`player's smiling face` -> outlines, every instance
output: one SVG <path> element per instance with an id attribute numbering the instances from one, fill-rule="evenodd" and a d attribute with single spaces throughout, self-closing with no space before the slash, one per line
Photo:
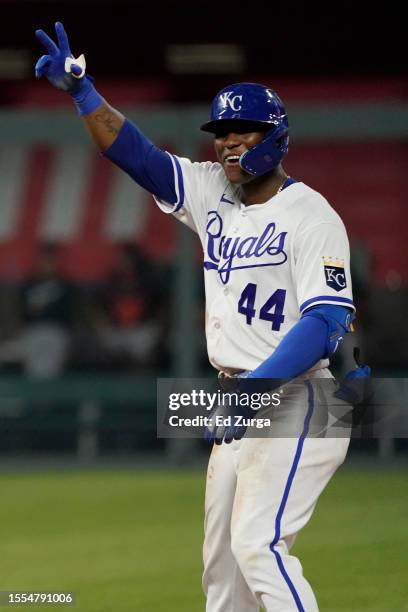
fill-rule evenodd
<path id="1" fill-rule="evenodd" d="M 246 125 L 239 122 L 232 126 L 228 125 L 225 127 L 220 126 L 220 128 L 215 135 L 214 147 L 218 160 L 222 165 L 229 181 L 235 184 L 244 184 L 249 182 L 256 177 L 243 170 L 239 164 L 239 159 L 241 155 L 262 141 L 264 137 L 264 132 L 258 131 L 246 131 L 249 129 L 254 129 L 253 125 Z"/>

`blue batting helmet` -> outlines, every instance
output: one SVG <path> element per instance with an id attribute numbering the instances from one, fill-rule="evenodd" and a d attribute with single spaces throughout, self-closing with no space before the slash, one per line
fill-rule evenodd
<path id="1" fill-rule="evenodd" d="M 260 143 L 242 155 L 239 162 L 242 168 L 249 173 L 256 176 L 264 174 L 276 168 L 288 151 L 289 138 L 288 133 L 289 126 L 286 112 L 282 102 L 276 93 L 268 87 L 260 84 L 252 83 L 237 83 L 226 87 L 217 94 L 212 103 L 210 121 L 201 126 L 201 130 L 217 134 L 220 129 L 224 130 L 233 131 L 237 121 L 247 122 L 249 131 L 265 130 L 265 136 Z"/>

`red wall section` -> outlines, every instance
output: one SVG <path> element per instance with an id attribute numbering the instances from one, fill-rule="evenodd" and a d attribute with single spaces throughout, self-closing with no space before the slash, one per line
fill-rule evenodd
<path id="1" fill-rule="evenodd" d="M 293 142 L 284 165 L 286 172 L 298 180 L 302 181 L 323 194 L 342 217 L 351 240 L 356 239 L 362 240 L 372 253 L 375 278 L 377 282 L 383 283 L 389 273 L 396 272 L 404 279 L 408 281 L 408 224 L 406 219 L 408 206 L 408 184 L 407 179 L 408 157 L 408 144 L 399 142 L 305 144 L 297 144 Z M 203 149 L 201 159 L 215 159 L 211 144 Z"/>
<path id="2" fill-rule="evenodd" d="M 79 218 L 74 230 L 60 243 L 62 247 L 62 268 L 68 276 L 80 281 L 96 281 L 108 272 L 113 264 L 117 253 L 117 246 L 109 237 L 109 213 L 115 203 L 112 188 L 115 176 L 122 171 L 90 149 L 89 166 L 80 195 Z M 15 281 L 27 277 L 31 272 L 41 240 L 42 230 L 50 211 L 47 199 L 49 188 L 59 168 L 56 160 L 60 147 L 30 146 L 25 151 L 27 162 L 20 170 L 19 184 L 21 188 L 15 192 L 15 199 L 12 203 L 15 219 L 0 242 L 0 281 Z M 135 204 L 134 227 L 127 228 L 126 237 L 115 242 L 137 241 L 153 259 L 165 261 L 172 257 L 174 252 L 175 221 L 167 215 L 161 213 L 148 192 L 137 193 L 135 183 Z M 142 223 L 136 223 L 136 218 L 140 209 Z M 131 189 L 128 197 L 134 197 Z M 69 173 L 65 180 L 71 180 Z M 73 173 L 77 170 L 73 168 L 69 171 Z"/>
<path id="3" fill-rule="evenodd" d="M 392 142 L 351 143 L 293 144 L 285 164 L 286 171 L 322 193 L 342 216 L 351 240 L 358 239 L 364 242 L 372 253 L 376 280 L 382 284 L 389 274 L 397 273 L 403 279 L 408 280 L 407 222 L 405 218 L 408 196 L 406 176 L 408 165 L 408 144 Z M 80 221 L 74 235 L 68 236 L 64 243 L 63 265 L 69 275 L 80 280 L 97 280 L 110 269 L 116 254 L 116 245 L 107 237 L 106 226 L 107 213 L 113 202 L 111 187 L 116 173 L 120 171 L 94 153 L 86 178 L 81 203 Z M 39 241 L 40 231 L 43 220 L 45 195 L 56 166 L 55 159 L 56 149 L 52 147 L 31 147 L 27 155 L 28 163 L 21 172 L 21 189 L 14 205 L 17 211 L 16 222 L 0 244 L 0 278 L 13 280 L 26 276 L 30 271 Z M 131 235 L 154 258 L 165 261 L 173 258 L 175 245 L 175 221 L 156 207 L 150 195 L 146 193 L 135 206 L 145 205 L 145 213 L 140 216 L 141 222 Z M 214 158 L 210 144 L 200 155 L 201 159 Z"/>
<path id="4" fill-rule="evenodd" d="M 377 79 L 362 76 L 338 78 L 321 77 L 317 78 L 286 78 L 265 74 L 252 75 L 249 80 L 267 84 L 277 91 L 286 104 L 309 102 L 325 103 L 330 102 L 356 102 L 367 103 L 396 100 L 406 100 L 408 96 L 407 82 L 404 78 L 393 77 Z M 183 101 L 186 92 L 190 101 L 192 100 L 189 82 L 182 83 L 163 78 L 159 80 L 111 80 L 98 79 L 96 85 L 103 96 L 114 105 L 151 104 L 159 104 Z M 50 108 L 62 107 L 73 108 L 70 97 L 52 88 L 44 79 L 37 81 L 29 81 L 10 83 L 7 89 L 7 102 L 16 106 Z M 218 80 L 213 89 L 207 84 L 208 96 L 199 102 L 209 106 L 212 96 L 227 83 Z M 189 90 L 183 93 L 183 86 Z"/>
<path id="5" fill-rule="evenodd" d="M 408 200 L 408 186 L 406 178 L 408 163 L 408 144 L 388 142 L 377 142 L 368 144 L 358 143 L 315 145 L 294 145 L 285 164 L 287 171 L 297 178 L 324 194 L 343 219 L 347 228 L 350 239 L 360 239 L 369 247 L 372 253 L 376 280 L 382 283 L 390 272 L 398 272 L 404 280 L 408 280 L 408 225 L 406 219 L 406 212 Z"/>

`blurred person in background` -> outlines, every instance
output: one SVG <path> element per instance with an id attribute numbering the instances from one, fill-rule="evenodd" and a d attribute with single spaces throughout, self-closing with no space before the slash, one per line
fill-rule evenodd
<path id="1" fill-rule="evenodd" d="M 74 305 L 74 290 L 71 284 L 60 271 L 59 248 L 52 244 L 45 244 L 40 247 L 33 269 L 32 275 L 16 290 L 16 305 L 19 330 L 16 337 L 4 343 L 0 349 L 0 357 L 3 362 L 18 362 L 22 364 L 24 373 L 33 378 L 48 378 L 57 376 L 63 372 L 69 357 Z"/>
<path id="2" fill-rule="evenodd" d="M 23 329 L 23 360 L 25 373 L 33 377 L 51 377 L 60 374 L 63 370 L 66 364 L 70 348 L 70 334 L 72 329 L 74 300 L 72 284 L 61 274 L 59 268 L 58 249 L 53 245 L 43 245 L 40 250 L 34 269 L 34 273 L 21 288 L 20 298 Z"/>
<path id="3" fill-rule="evenodd" d="M 147 368 L 156 362 L 157 346 L 161 338 L 161 328 L 159 315 L 160 295 L 158 274 L 153 264 L 136 244 L 124 244 L 120 249 L 116 263 L 100 292 L 94 305 L 94 316 L 100 348 L 106 352 L 107 361 L 124 365 L 129 364 Z"/>

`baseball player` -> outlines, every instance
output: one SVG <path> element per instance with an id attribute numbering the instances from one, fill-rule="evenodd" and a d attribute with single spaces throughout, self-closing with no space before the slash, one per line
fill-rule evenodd
<path id="1" fill-rule="evenodd" d="M 282 102 L 273 90 L 261 84 L 239 83 L 224 88 L 213 100 L 210 120 L 200 128 L 212 134 L 218 161 L 199 163 L 167 153 L 154 145 L 140 130 L 105 101 L 86 74 L 84 55 L 74 59 L 62 23 L 56 23 L 56 43 L 41 29 L 35 33 L 48 52 L 38 60 L 35 70 L 37 77 L 45 76 L 54 86 L 70 94 L 95 143 L 104 154 L 153 195 L 161 210 L 176 217 L 197 233 L 202 245 L 206 299 L 206 335 L 210 363 L 227 377 L 292 380 L 286 388 L 302 425 L 298 436 L 257 438 L 246 436 L 246 428 L 225 427 L 209 429 L 207 436 L 215 442 L 209 463 L 206 493 L 203 585 L 209 612 L 256 612 L 260 607 L 269 612 L 303 611 L 314 612 L 319 609 L 311 587 L 304 576 L 300 562 L 290 551 L 298 532 L 309 521 L 318 498 L 346 455 L 349 437 L 311 438 L 307 436 L 315 402 L 314 380 L 333 377 L 328 369 L 329 358 L 350 326 L 354 311 L 349 264 L 349 248 L 346 230 L 340 218 L 322 195 L 286 174 L 281 162 L 288 151 L 288 119 Z"/>

